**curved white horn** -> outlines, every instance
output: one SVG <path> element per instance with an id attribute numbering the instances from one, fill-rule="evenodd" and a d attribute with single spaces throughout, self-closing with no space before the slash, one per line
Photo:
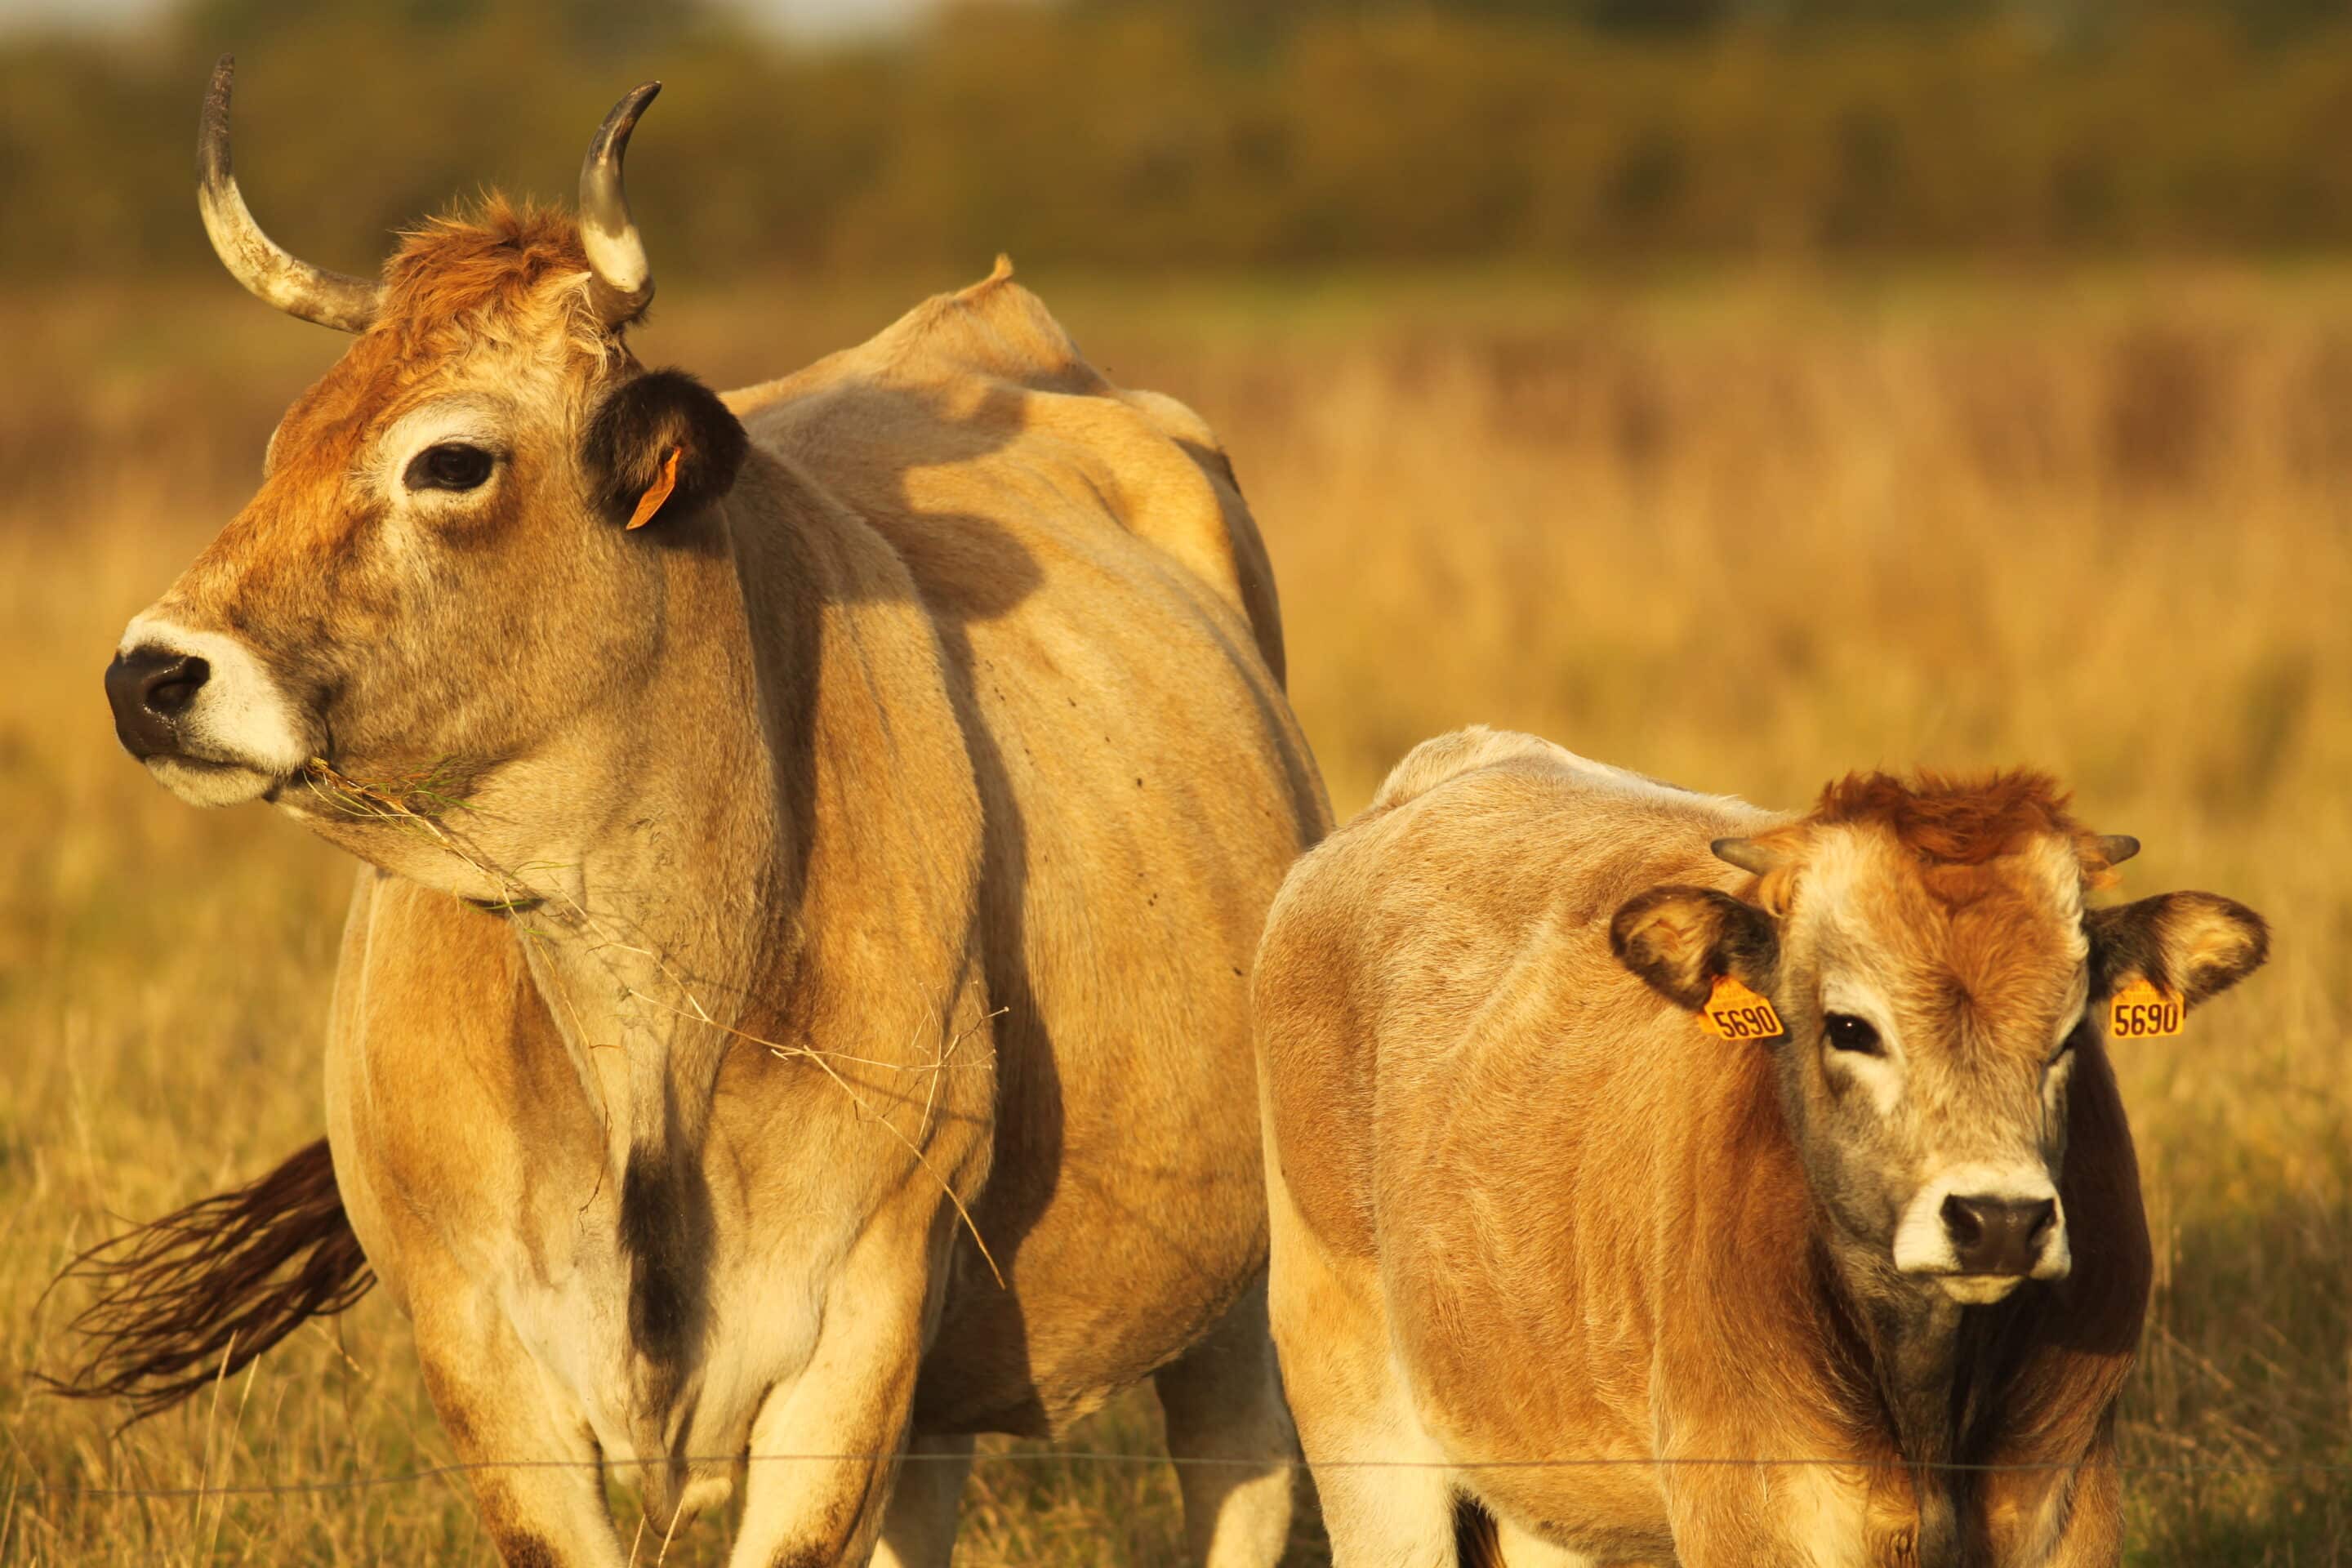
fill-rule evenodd
<path id="1" fill-rule="evenodd" d="M 657 80 L 642 84 L 622 98 L 609 111 L 593 139 L 582 166 L 579 192 L 582 238 L 592 270 L 592 299 L 601 320 L 608 326 L 619 326 L 641 314 L 652 299 L 655 285 L 644 244 L 629 213 L 623 184 L 623 163 L 629 138 L 641 113 L 658 93 L 662 84 Z"/>
<path id="2" fill-rule="evenodd" d="M 365 331 L 379 310 L 382 285 L 370 280 L 324 269 L 301 261 L 271 240 L 254 219 L 240 193 L 230 165 L 229 109 L 234 68 L 234 56 L 224 55 L 215 66 L 201 114 L 197 164 L 200 214 L 214 248 L 230 274 L 253 293 L 280 310 L 312 322 L 351 332 Z"/>

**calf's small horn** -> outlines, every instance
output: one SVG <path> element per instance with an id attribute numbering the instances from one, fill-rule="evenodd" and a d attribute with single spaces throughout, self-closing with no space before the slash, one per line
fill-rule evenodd
<path id="1" fill-rule="evenodd" d="M 2137 855 L 2141 849 L 2140 842 L 2134 837 L 2124 835 L 2099 836 L 2095 841 L 2098 852 L 2106 866 L 2111 868 L 2128 860 Z"/>
<path id="2" fill-rule="evenodd" d="M 353 333 L 365 331 L 379 312 L 381 284 L 319 268 L 297 258 L 268 237 L 250 214 L 231 170 L 229 111 L 234 69 L 234 56 L 223 55 L 215 68 L 201 115 L 197 161 L 199 212 L 214 248 L 229 272 L 251 292 L 285 312 L 321 325 Z"/>
<path id="3" fill-rule="evenodd" d="M 653 298 L 654 283 L 643 240 L 629 214 L 623 181 L 623 164 L 629 138 L 642 112 L 662 89 L 659 80 L 644 83 L 623 97 L 604 117 L 584 157 L 580 176 L 579 197 L 582 238 L 591 269 L 591 298 L 601 321 L 608 327 L 618 326 L 640 315 Z"/>
<path id="4" fill-rule="evenodd" d="M 1710 842 L 1710 850 L 1718 858 L 1735 867 L 1760 877 L 1768 874 L 1780 864 L 1782 857 L 1750 839 L 1742 837 L 1722 837 Z"/>

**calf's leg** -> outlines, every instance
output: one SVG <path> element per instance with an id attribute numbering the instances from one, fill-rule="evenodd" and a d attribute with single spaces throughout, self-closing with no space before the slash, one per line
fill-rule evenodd
<path id="1" fill-rule="evenodd" d="M 2045 1560 L 2051 1568 L 2116 1568 L 2123 1562 L 2122 1489 L 2112 1429 L 2102 1434 L 2071 1488 L 2063 1482 L 2048 1487 L 2049 1495 L 2039 1509 L 2017 1509 L 2008 1531 L 1996 1530 L 1996 1551 L 2005 1551 L 2011 1560 L 2030 1561 L 2039 1538 L 2046 1539 L 2053 1523 L 2055 1535 Z"/>
<path id="2" fill-rule="evenodd" d="M 1506 1568 L 1603 1568 L 1603 1560 L 1563 1548 L 1525 1531 L 1506 1519 L 1496 1520 L 1496 1554 L 1493 1561 Z M 1472 1568 L 1466 1562 L 1463 1568 Z"/>
<path id="3" fill-rule="evenodd" d="M 1327 1249 L 1294 1207 L 1277 1168 L 1270 1161 L 1270 1323 L 1293 1415 L 1320 1499 L 1335 1568 L 1455 1568 L 1455 1482 L 1445 1457 L 1423 1432 L 1395 1372 L 1375 1262 Z"/>

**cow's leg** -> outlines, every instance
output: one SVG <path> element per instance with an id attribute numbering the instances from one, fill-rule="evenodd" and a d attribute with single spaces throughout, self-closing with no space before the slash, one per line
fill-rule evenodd
<path id="1" fill-rule="evenodd" d="M 876 1217 L 828 1288 L 822 1330 L 804 1369 L 767 1394 L 752 1422 L 743 1516 L 730 1562 L 733 1568 L 855 1568 L 866 1563 L 877 1547 L 909 1426 L 913 1392 L 921 1352 L 930 1244 L 928 1216 Z"/>
<path id="2" fill-rule="evenodd" d="M 957 1531 L 961 1495 L 973 1458 L 973 1438 L 968 1436 L 920 1437 L 910 1440 L 883 1524 L 880 1543 L 873 1558 L 873 1568 L 948 1568 Z"/>
<path id="3" fill-rule="evenodd" d="M 1168 1449 L 1178 1469 L 1191 1562 L 1197 1568 L 1272 1568 L 1283 1553 L 1290 1530 L 1298 1447 L 1282 1392 L 1267 1323 L 1264 1280 L 1246 1291 L 1207 1338 L 1154 1375 L 1165 1417 Z"/>
<path id="4" fill-rule="evenodd" d="M 508 1568 L 622 1568 L 625 1556 L 607 1507 L 598 1449 L 583 1416 L 556 1408 L 527 1351 L 488 1303 L 451 1298 L 431 1300 L 412 1286 L 410 1302 L 425 1386 L 461 1464 L 470 1467 L 468 1477 L 486 1531 Z"/>

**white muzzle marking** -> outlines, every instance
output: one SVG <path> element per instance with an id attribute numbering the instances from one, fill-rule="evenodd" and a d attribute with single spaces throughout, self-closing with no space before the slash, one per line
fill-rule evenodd
<path id="1" fill-rule="evenodd" d="M 2037 1165 L 1967 1163 L 1946 1166 L 1922 1186 L 1906 1208 L 1894 1237 L 1893 1256 L 1899 1273 L 1933 1279 L 1949 1298 L 1964 1305 L 1985 1305 L 2003 1300 L 2027 1279 L 2050 1280 L 2064 1278 L 2071 1271 L 2071 1255 L 2064 1206 L 2046 1170 Z M 2024 1275 L 1973 1274 L 1964 1272 L 1943 1214 L 1947 1199 L 1956 1197 L 2029 1204 L 2049 1202 L 2054 1213 L 2030 1270 Z"/>
<path id="2" fill-rule="evenodd" d="M 150 611 L 132 619 L 117 647 L 121 655 L 149 647 L 205 660 L 210 674 L 173 724 L 182 755 L 158 755 L 146 759 L 152 773 L 172 792 L 191 804 L 208 806 L 234 805 L 255 799 L 303 767 L 311 754 L 289 701 L 251 648 L 227 634 L 189 628 Z"/>

